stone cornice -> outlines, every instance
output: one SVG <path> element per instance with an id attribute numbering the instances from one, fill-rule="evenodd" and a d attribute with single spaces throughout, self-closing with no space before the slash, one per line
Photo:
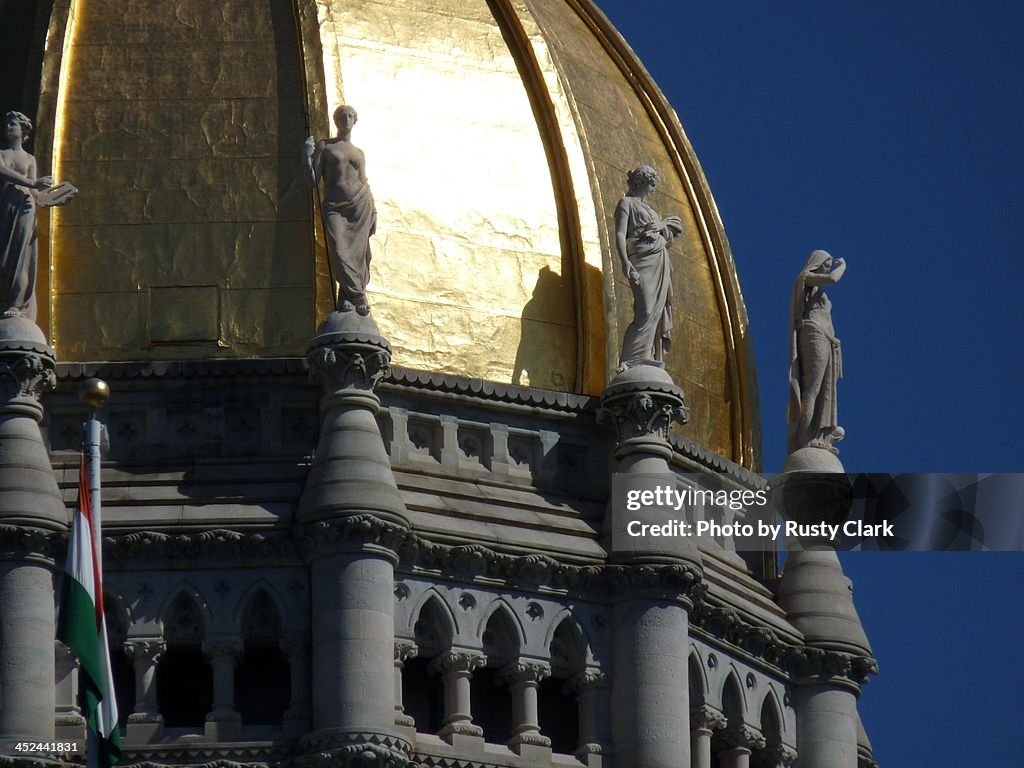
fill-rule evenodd
<path id="1" fill-rule="evenodd" d="M 295 527 L 293 531 L 278 530 L 255 533 L 221 530 L 175 535 L 146 531 L 104 538 L 104 552 L 111 561 L 170 557 L 279 556 L 292 557 L 343 544 L 392 553 L 411 572 L 464 581 L 483 579 L 522 589 L 552 589 L 571 593 L 626 594 L 635 591 L 658 591 L 693 602 L 690 623 L 708 635 L 803 682 L 833 682 L 859 685 L 878 670 L 874 659 L 786 642 L 773 629 L 748 621 L 736 609 L 709 601 L 700 568 L 687 562 L 659 564 L 575 564 L 562 562 L 543 554 L 517 555 L 495 551 L 479 544 L 451 545 L 432 542 L 401 526 L 366 514 Z M 63 536 L 48 533 L 39 540 L 62 542 Z M 13 529 L 20 536 L 24 529 Z"/>
<path id="2" fill-rule="evenodd" d="M 17 525 L 0 524 L 0 559 L 33 561 L 46 565 L 52 565 L 63 560 L 66 556 L 68 535 L 65 531 L 47 531 L 39 528 Z"/>

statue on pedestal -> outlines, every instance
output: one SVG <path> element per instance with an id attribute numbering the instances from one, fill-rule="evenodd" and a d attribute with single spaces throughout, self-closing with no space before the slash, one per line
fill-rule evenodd
<path id="1" fill-rule="evenodd" d="M 366 177 L 364 152 L 350 142 L 351 132 L 357 120 L 356 110 L 350 106 L 340 106 L 333 115 L 338 129 L 337 137 L 317 142 L 311 135 L 304 144 L 304 159 L 312 186 L 318 187 L 320 180 L 324 180 L 324 192 L 321 207 L 332 279 L 338 281 L 340 289 L 335 308 L 342 312 L 355 311 L 363 315 L 370 313 L 365 291 L 370 275 L 369 268 L 371 257 L 369 238 L 375 233 L 377 216 L 373 198 Z"/>
<path id="2" fill-rule="evenodd" d="M 4 116 L 2 145 L 0 149 L 0 313 L 5 317 L 24 317 L 35 323 L 37 311 L 35 292 L 37 258 L 36 208 L 61 205 L 71 200 L 78 190 L 67 182 L 55 186 L 53 177 L 37 175 L 36 159 L 22 148 L 32 129 L 32 122 L 22 112 L 10 111 Z"/>
<path id="3" fill-rule="evenodd" d="M 787 450 L 791 454 L 804 447 L 823 448 L 837 454 L 834 443 L 842 439 L 845 433 L 837 421 L 837 383 L 842 375 L 841 349 L 832 324 L 831 303 L 822 287 L 837 283 L 845 273 L 846 265 L 843 259 L 834 259 L 824 250 L 815 250 L 810 256 L 794 285 L 791 309 L 791 326 L 788 423 L 789 429 Z"/>
<path id="4" fill-rule="evenodd" d="M 653 192 L 659 179 L 657 172 L 645 164 L 628 172 L 628 192 L 617 204 L 615 212 L 616 245 L 624 273 L 629 281 L 634 300 L 634 317 L 624 334 L 619 370 L 645 364 L 663 365 L 664 355 L 670 347 L 672 318 L 671 264 L 668 249 L 673 239 L 682 232 L 681 219 L 675 215 L 663 219 L 643 200 Z"/>

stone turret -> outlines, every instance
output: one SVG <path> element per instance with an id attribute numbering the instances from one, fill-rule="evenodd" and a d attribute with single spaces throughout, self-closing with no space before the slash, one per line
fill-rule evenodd
<path id="1" fill-rule="evenodd" d="M 68 530 L 68 518 L 39 428 L 43 413 L 40 396 L 55 385 L 53 352 L 37 326 L 22 317 L 0 318 L 0 739 L 52 741 L 54 737 L 54 657 L 51 651 L 54 641 L 54 579 L 55 561 Z"/>
<path id="2" fill-rule="evenodd" d="M 312 373 L 322 385 L 320 439 L 298 508 L 298 536 L 311 567 L 313 632 L 313 731 L 300 741 L 300 748 L 310 756 L 329 754 L 343 766 L 354 760 L 372 768 L 403 764 L 412 747 L 395 729 L 393 649 L 394 643 L 393 592 L 397 552 L 409 528 L 404 503 L 399 493 L 375 417 L 381 404 L 372 387 L 388 372 L 391 350 L 372 318 L 351 311 L 330 313 L 308 347 L 307 357 Z"/>
<path id="3" fill-rule="evenodd" d="M 625 515 L 613 508 L 608 511 L 605 529 L 610 560 L 621 567 L 621 577 L 613 610 L 614 624 L 612 710 L 615 714 L 612 727 L 616 764 L 638 768 L 661 768 L 672 765 L 690 765 L 690 714 L 687 649 L 692 591 L 702 578 L 701 557 L 696 547 L 688 538 L 678 537 L 661 542 L 644 537 L 622 546 Z M 602 394 L 599 418 L 613 426 L 617 434 L 613 486 L 675 482 L 667 461 L 673 453 L 666 437 L 674 419 L 685 423 L 687 416 L 683 392 L 661 366 L 645 364 L 627 368 L 616 376 Z M 655 576 L 651 579 L 636 578 L 641 569 Z M 612 505 L 620 495 L 613 491 Z"/>
<path id="4" fill-rule="evenodd" d="M 824 539 L 793 542 L 779 587 L 778 601 L 790 621 L 804 636 L 807 650 L 794 669 L 797 686 L 793 702 L 797 713 L 797 744 L 801 768 L 857 768 L 859 750 L 857 700 L 867 674 L 876 670 L 871 648 L 854 605 L 850 580 L 845 576 L 831 540 Z M 790 455 L 780 475 L 772 482 L 773 498 L 783 516 L 801 523 L 841 523 L 849 514 L 852 499 L 850 481 L 835 452 L 823 448 L 805 447 Z"/>

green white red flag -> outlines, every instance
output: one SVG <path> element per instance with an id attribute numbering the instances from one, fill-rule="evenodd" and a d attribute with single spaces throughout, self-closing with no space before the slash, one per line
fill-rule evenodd
<path id="1" fill-rule="evenodd" d="M 80 662 L 79 682 L 85 698 L 87 723 L 90 738 L 96 738 L 98 763 L 101 768 L 108 768 L 120 759 L 121 749 L 117 707 L 114 691 L 103 602 L 102 577 L 97 548 L 98 538 L 92 511 L 84 456 L 81 465 L 77 507 L 75 511 L 69 544 L 57 637 L 68 646 Z"/>

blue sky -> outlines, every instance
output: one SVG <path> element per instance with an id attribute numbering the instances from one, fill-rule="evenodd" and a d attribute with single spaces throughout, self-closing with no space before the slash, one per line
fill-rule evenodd
<path id="1" fill-rule="evenodd" d="M 907 472 L 1024 472 L 1021 327 L 1024 323 L 1022 249 L 1015 227 L 1024 220 L 1024 80 L 1024 2 L 767 3 L 598 0 L 599 5 L 628 40 L 674 106 L 705 171 L 725 223 L 750 315 L 760 378 L 766 471 L 777 471 L 784 459 L 789 295 L 793 279 L 810 251 L 821 247 L 849 261 L 846 276 L 830 293 L 846 366 L 839 394 L 840 422 L 848 431 L 840 455 L 848 471 Z M 1024 684 L 1019 645 L 1024 623 L 1015 595 L 1024 581 L 1024 554 L 850 553 L 843 561 L 883 672 L 865 688 L 861 712 L 882 768 L 916 765 L 944 768 L 1020 764 L 1019 703 Z"/>

